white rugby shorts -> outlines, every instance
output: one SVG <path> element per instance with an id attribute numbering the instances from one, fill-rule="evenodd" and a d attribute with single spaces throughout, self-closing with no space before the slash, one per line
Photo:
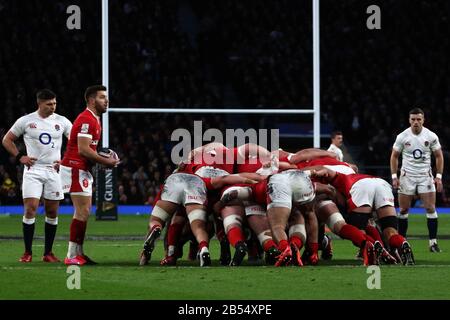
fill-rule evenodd
<path id="1" fill-rule="evenodd" d="M 402 174 L 399 180 L 400 183 L 398 192 L 405 195 L 413 195 L 434 192 L 436 192 L 436 190 L 433 177 L 429 175 L 425 176 L 410 176 Z"/>
<path id="2" fill-rule="evenodd" d="M 315 197 L 315 192 L 313 184 L 309 177 L 302 170 L 288 170 L 271 176 L 267 186 L 268 198 L 268 209 L 274 207 L 282 207 L 292 209 L 292 203 L 303 204 L 313 201 Z"/>
<path id="3" fill-rule="evenodd" d="M 206 205 L 207 201 L 207 195 L 206 186 L 203 180 L 199 177 L 195 175 L 191 174 L 180 173 L 176 173 L 169 176 L 166 180 L 164 184 L 163 190 L 161 194 L 161 200 L 168 201 L 177 204 L 185 206 L 187 204 L 195 204 Z"/>
<path id="4" fill-rule="evenodd" d="M 64 195 L 61 184 L 60 176 L 56 170 L 51 166 L 46 167 L 42 166 L 31 166 L 29 169 L 25 166 L 23 174 L 22 193 L 23 198 L 33 198 L 40 199 L 42 195 L 46 200 L 60 200 L 64 199 Z"/>

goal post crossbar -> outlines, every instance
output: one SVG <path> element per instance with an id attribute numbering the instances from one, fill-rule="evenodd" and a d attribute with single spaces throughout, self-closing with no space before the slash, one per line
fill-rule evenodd
<path id="1" fill-rule="evenodd" d="M 193 113 L 198 114 L 205 113 L 228 114 L 292 114 L 314 114 L 316 110 L 312 109 L 246 109 L 225 109 L 203 108 L 128 108 L 114 107 L 112 108 L 108 108 L 109 113 L 113 112 L 118 113 Z"/>

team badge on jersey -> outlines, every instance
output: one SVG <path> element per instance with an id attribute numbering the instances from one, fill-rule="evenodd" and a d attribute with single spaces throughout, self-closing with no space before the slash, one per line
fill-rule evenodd
<path id="1" fill-rule="evenodd" d="M 58 131 L 60 130 L 60 126 L 57 124 L 55 124 L 55 130 Z"/>
<path id="2" fill-rule="evenodd" d="M 88 133 L 89 128 L 89 124 L 87 123 L 83 123 L 81 127 L 81 133 Z"/>

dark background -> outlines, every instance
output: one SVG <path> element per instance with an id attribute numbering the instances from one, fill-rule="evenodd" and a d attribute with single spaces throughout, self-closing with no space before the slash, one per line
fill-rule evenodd
<path id="1" fill-rule="evenodd" d="M 312 107 L 312 8 L 310 0 L 217 1 L 199 0 L 132 1 L 110 0 L 110 102 L 112 107 L 213 108 L 279 108 L 308 109 Z M 450 113 L 449 19 L 450 1 L 388 0 L 369 1 L 321 0 L 320 4 L 321 98 L 322 148 L 328 148 L 330 131 L 338 129 L 344 132 L 346 160 L 356 163 L 361 171 L 389 178 L 389 157 L 396 135 L 408 127 L 408 111 L 414 107 L 424 108 L 426 115 L 425 126 L 439 135 L 445 157 L 445 164 L 449 163 L 447 139 L 450 135 L 448 121 Z M 35 94 L 38 89 L 49 88 L 57 93 L 58 112 L 72 121 L 84 108 L 83 94 L 86 87 L 101 82 L 101 1 L 0 0 L 0 104 L 1 108 L 0 135 L 4 135 L 17 118 L 36 109 Z M 191 128 L 194 120 L 203 120 L 203 128 L 281 128 L 281 147 L 292 151 L 312 146 L 312 116 L 279 115 L 275 112 L 269 115 L 110 114 L 110 147 L 117 151 L 123 160 L 119 170 L 119 195 L 121 204 L 151 204 L 159 185 L 173 169 L 170 157 L 172 131 L 177 128 Z M 0 159 L 1 204 L 21 204 L 20 188 L 22 169 L 2 148 Z M 74 3 L 81 8 L 81 30 L 68 30 L 66 8 Z M 381 30 L 367 30 L 367 6 L 377 4 L 381 10 Z M 450 187 L 444 171 L 445 192 L 438 195 L 437 205 L 450 206 L 447 195 Z"/>

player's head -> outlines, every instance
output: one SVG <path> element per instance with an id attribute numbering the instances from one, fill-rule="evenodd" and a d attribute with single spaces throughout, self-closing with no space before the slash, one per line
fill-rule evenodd
<path id="1" fill-rule="evenodd" d="M 416 134 L 420 133 L 423 127 L 424 121 L 424 111 L 420 108 L 413 108 L 409 113 L 409 121 L 412 131 Z"/>
<path id="2" fill-rule="evenodd" d="M 108 105 L 107 89 L 105 86 L 101 85 L 95 85 L 87 88 L 85 92 L 85 99 L 88 107 L 92 109 L 99 115 L 106 112 Z"/>
<path id="3" fill-rule="evenodd" d="M 335 146 L 340 147 L 342 145 L 343 141 L 343 133 L 340 131 L 333 131 L 331 135 L 331 141 Z"/>
<path id="4" fill-rule="evenodd" d="M 56 94 L 50 90 L 48 89 L 43 89 L 39 91 L 38 91 L 36 95 L 37 102 L 39 110 L 42 116 L 46 117 L 49 116 L 55 112 L 57 103 L 56 100 Z"/>

